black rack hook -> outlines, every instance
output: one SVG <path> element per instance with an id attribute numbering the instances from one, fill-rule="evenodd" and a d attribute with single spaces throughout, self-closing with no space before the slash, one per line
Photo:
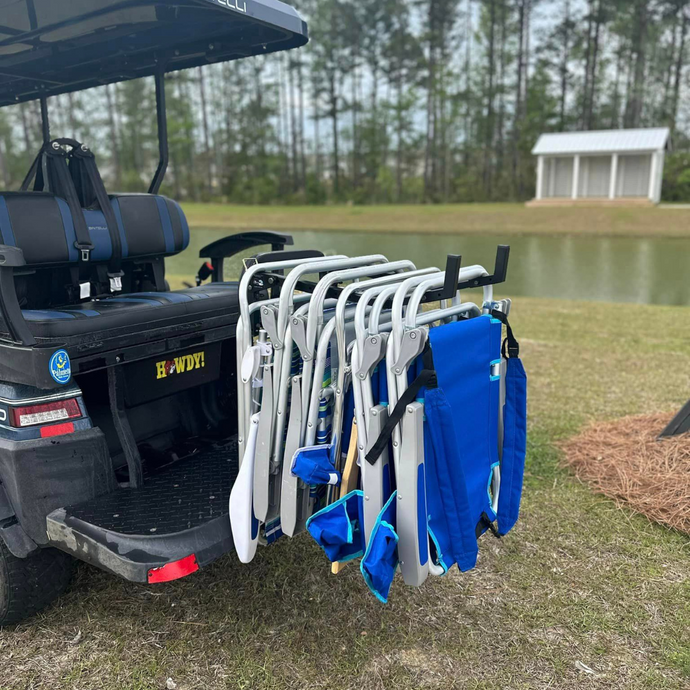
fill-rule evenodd
<path id="1" fill-rule="evenodd" d="M 462 261 L 462 255 L 448 254 L 446 264 L 444 284 L 437 297 L 430 301 L 444 300 L 451 299 L 456 295 Z"/>
<path id="2" fill-rule="evenodd" d="M 481 277 L 458 283 L 458 290 L 463 289 L 481 287 L 488 285 L 493 285 L 502 283 L 506 280 L 510 250 L 510 245 L 497 245 L 494 273 L 491 275 Z"/>
<path id="3" fill-rule="evenodd" d="M 484 276 L 460 282 L 461 256 L 452 254 L 447 255 L 444 284 L 441 289 L 427 292 L 422 301 L 426 303 L 454 298 L 458 290 L 480 287 L 502 283 L 506 280 L 510 249 L 510 245 L 497 245 L 494 271 L 492 275 Z"/>

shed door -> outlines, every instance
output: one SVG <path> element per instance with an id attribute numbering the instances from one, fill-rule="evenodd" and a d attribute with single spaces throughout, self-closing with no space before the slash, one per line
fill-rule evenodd
<path id="1" fill-rule="evenodd" d="M 546 187 L 544 196 L 551 197 L 571 197 L 572 193 L 573 157 L 555 157 L 545 159 L 548 167 L 545 177 L 546 181 Z"/>
<path id="2" fill-rule="evenodd" d="M 611 169 L 611 156 L 587 156 L 580 158 L 579 196 L 589 198 L 597 198 L 608 197 L 609 193 L 609 185 Z"/>
<path id="3" fill-rule="evenodd" d="M 619 163 L 617 196 L 624 197 L 647 197 L 649 193 L 651 158 L 651 154 L 644 154 L 640 155 L 623 155 L 619 156 Z"/>

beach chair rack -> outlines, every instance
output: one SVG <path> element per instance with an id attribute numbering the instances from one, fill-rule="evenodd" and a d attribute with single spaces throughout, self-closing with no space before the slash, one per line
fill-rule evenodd
<path id="1" fill-rule="evenodd" d="M 381 254 L 364 257 L 301 255 L 299 251 L 267 252 L 248 261 L 239 300 L 246 300 L 239 328 L 238 361 L 243 372 L 238 392 L 241 467 L 253 463 L 253 486 L 235 484 L 230 502 L 232 515 L 240 515 L 232 530 L 241 561 L 252 561 L 259 543 L 271 543 L 282 533 L 292 537 L 306 528 L 326 552 L 336 573 L 348 560 L 358 559 L 366 584 L 384 602 L 395 572 L 400 569 L 406 584 L 419 587 L 430 574 L 443 576 L 454 563 L 463 571 L 475 566 L 478 536 L 487 531 L 497 534 L 509 531 L 517 519 L 524 467 L 525 378 L 508 320 L 511 300 L 493 300 L 493 286 L 506 282 L 510 247 L 498 244 L 492 274 L 477 264 L 463 268 L 461 254 L 448 254 L 443 272 L 433 268 L 419 270 L 409 261 L 388 262 Z M 461 432 L 476 440 L 477 451 L 464 445 L 461 453 L 450 440 L 463 406 L 473 403 L 461 389 L 453 391 L 455 421 L 445 413 L 447 447 L 430 451 L 432 409 L 425 411 L 424 390 L 433 398 L 440 384 L 449 391 L 466 377 L 481 395 L 480 409 L 488 409 L 488 417 L 474 419 L 479 432 Z M 451 472 L 457 503 L 449 522 L 435 495 L 429 495 L 429 518 L 443 536 L 427 535 L 427 491 L 440 491 L 439 472 Z M 475 464 L 488 482 L 482 499 L 463 477 Z M 459 300 L 460 290 L 483 288 L 480 306 Z M 509 348 L 501 355 L 502 327 L 508 327 Z M 463 351 L 472 352 L 464 370 L 448 363 L 463 361 Z M 356 440 L 355 465 L 348 435 L 350 423 Z M 435 363 L 431 349 L 454 353 Z M 509 472 L 502 480 L 501 465 L 505 456 Z M 455 338 L 461 346 L 458 352 L 451 350 Z M 344 495 L 339 489 L 341 482 L 350 490 Z M 416 366 L 417 379 L 406 374 Z M 509 415 L 510 433 L 503 428 Z M 385 378 L 387 394 L 379 387 Z M 459 519 L 462 510 L 471 517 Z"/>

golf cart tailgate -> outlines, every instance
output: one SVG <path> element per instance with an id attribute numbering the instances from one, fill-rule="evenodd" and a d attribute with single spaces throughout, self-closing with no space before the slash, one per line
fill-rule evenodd
<path id="1" fill-rule="evenodd" d="M 198 566 L 203 566 L 232 549 L 232 539 L 228 514 L 229 495 L 238 471 L 236 438 L 204 449 L 189 458 L 178 461 L 147 478 L 142 489 L 121 489 L 94 500 L 54 511 L 47 518 L 49 539 L 52 544 L 92 564 L 132 581 L 147 582 L 149 570 L 195 555 Z"/>

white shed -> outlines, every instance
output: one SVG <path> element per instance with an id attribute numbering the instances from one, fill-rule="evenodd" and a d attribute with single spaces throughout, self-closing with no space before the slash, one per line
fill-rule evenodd
<path id="1" fill-rule="evenodd" d="M 537 181 L 534 205 L 547 205 L 551 203 L 584 201 L 633 202 L 656 203 L 660 202 L 665 152 L 669 141 L 669 128 L 634 129 L 541 134 L 531 153 L 537 157 Z"/>

